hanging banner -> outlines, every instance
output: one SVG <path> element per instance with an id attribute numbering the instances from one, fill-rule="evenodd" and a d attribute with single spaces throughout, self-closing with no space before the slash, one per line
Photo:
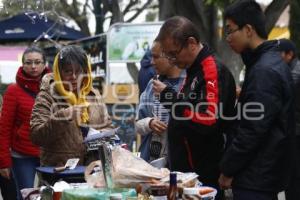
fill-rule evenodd
<path id="1" fill-rule="evenodd" d="M 154 39 L 155 39 L 158 34 L 160 28 L 163 23 L 154 23 L 132 24 L 127 24 L 121 23 L 123 24 L 113 24 L 108 31 L 108 62 L 139 62 L 145 53 L 146 51 L 150 49 Z"/>

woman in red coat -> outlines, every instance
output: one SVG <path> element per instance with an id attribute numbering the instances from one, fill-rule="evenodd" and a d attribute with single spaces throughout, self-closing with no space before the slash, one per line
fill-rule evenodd
<path id="1" fill-rule="evenodd" d="M 28 47 L 23 54 L 22 61 L 23 65 L 19 69 L 16 76 L 16 84 L 9 85 L 4 95 L 0 124 L 0 174 L 4 177 L 9 179 L 12 173 L 16 183 L 18 195 L 18 199 L 21 199 L 20 190 L 24 188 L 29 188 L 33 187 L 35 172 L 35 167 L 39 166 L 39 148 L 30 142 L 30 118 L 35 99 L 35 97 L 39 91 L 40 82 L 44 74 L 48 73 L 50 71 L 45 66 L 45 56 L 42 51 L 42 50 L 36 47 Z"/>

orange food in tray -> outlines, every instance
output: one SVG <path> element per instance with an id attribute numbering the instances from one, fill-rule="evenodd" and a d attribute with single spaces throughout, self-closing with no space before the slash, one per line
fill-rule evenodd
<path id="1" fill-rule="evenodd" d="M 201 195 L 205 195 L 210 193 L 214 191 L 213 189 L 209 188 L 202 188 L 199 190 L 199 194 Z"/>

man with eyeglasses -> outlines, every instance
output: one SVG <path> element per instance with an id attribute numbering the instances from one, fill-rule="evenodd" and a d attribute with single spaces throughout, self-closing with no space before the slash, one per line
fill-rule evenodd
<path id="1" fill-rule="evenodd" d="M 160 100 L 165 106 L 171 110 L 171 117 L 168 128 L 169 152 L 169 158 L 170 168 L 172 171 L 195 172 L 199 175 L 199 180 L 205 185 L 218 188 L 219 164 L 222 155 L 224 144 L 223 133 L 227 125 L 225 116 L 232 116 L 235 100 L 235 83 L 232 75 L 227 68 L 217 62 L 211 51 L 207 45 L 203 45 L 200 41 L 199 33 L 195 25 L 189 20 L 183 17 L 176 16 L 167 20 L 162 26 L 157 38 L 162 44 L 164 55 L 171 63 L 182 69 L 186 69 L 187 76 L 181 89 L 178 94 L 170 87 L 157 80 L 153 80 L 153 87 L 155 92 L 160 94 Z M 217 199 L 221 199 L 221 194 L 219 191 Z"/>
<path id="2" fill-rule="evenodd" d="M 237 53 L 241 54 L 246 70 L 245 78 L 240 96 L 238 102 L 242 114 L 240 119 L 237 119 L 231 129 L 235 136 L 231 144 L 226 151 L 221 162 L 221 174 L 219 180 L 220 187 L 224 189 L 232 188 L 234 200 L 273 200 L 277 199 L 277 193 L 285 189 L 289 181 L 290 173 L 290 169 L 293 161 L 292 157 L 293 153 L 294 128 L 295 124 L 293 113 L 294 100 L 293 81 L 288 67 L 281 58 L 277 41 L 267 41 L 267 34 L 265 28 L 265 17 L 259 4 L 252 0 L 237 1 L 226 9 L 224 14 L 226 33 L 226 39 L 231 48 Z M 251 107 L 251 111 L 247 110 Z"/>

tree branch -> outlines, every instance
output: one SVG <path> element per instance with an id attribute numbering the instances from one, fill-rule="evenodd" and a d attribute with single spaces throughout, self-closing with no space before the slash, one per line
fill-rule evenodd
<path id="1" fill-rule="evenodd" d="M 104 20 L 111 19 L 112 17 L 112 15 L 105 17 Z"/>
<path id="2" fill-rule="evenodd" d="M 125 22 L 132 22 L 136 17 L 140 15 L 140 13 L 146 9 L 152 2 L 154 0 L 148 0 L 141 8 L 137 9 L 136 13 L 130 18 Z"/>
<path id="3" fill-rule="evenodd" d="M 93 14 L 95 11 L 91 6 L 87 4 L 87 9 L 88 7 Z"/>
<path id="4" fill-rule="evenodd" d="M 86 13 L 86 11 L 89 6 L 88 4 L 89 0 L 85 0 L 84 7 L 83 5 L 83 9 Z"/>
<path id="5" fill-rule="evenodd" d="M 78 7 L 78 2 L 75 0 L 73 0 L 71 5 L 70 6 L 67 2 L 67 0 L 60 0 L 60 2 L 63 8 L 64 8 L 64 12 L 73 19 L 80 28 L 82 32 L 86 34 L 86 35 L 90 35 L 90 31 L 88 26 L 88 22 L 87 18 L 86 13 L 80 13 Z"/>
<path id="6" fill-rule="evenodd" d="M 111 2 L 111 8 L 110 12 L 111 11 L 113 15 L 112 14 L 112 19 L 110 24 L 113 24 L 117 22 L 124 22 L 124 18 L 123 14 L 120 9 L 120 7 L 118 1 L 115 0 Z"/>
<path id="7" fill-rule="evenodd" d="M 193 3 L 196 9 L 195 10 L 197 15 L 198 15 L 200 23 L 203 29 L 204 30 L 208 30 L 208 26 L 209 26 L 207 19 L 206 13 L 205 11 L 205 7 L 208 6 L 204 4 L 203 1 L 195 0 L 193 0 Z"/>
<path id="8" fill-rule="evenodd" d="M 273 0 L 271 4 L 267 7 L 265 11 L 266 19 L 266 29 L 267 33 L 271 33 L 270 32 L 275 25 L 282 13 L 289 4 L 289 0 Z"/>
<path id="9" fill-rule="evenodd" d="M 127 5 L 123 11 L 123 15 L 124 15 L 129 12 L 131 11 L 129 10 L 139 2 L 136 0 L 130 0 L 130 1 Z"/>
<path id="10" fill-rule="evenodd" d="M 73 10 L 74 14 L 76 13 L 80 15 L 79 9 L 78 6 L 79 8 L 77 0 L 73 0 L 72 3 Z"/>

